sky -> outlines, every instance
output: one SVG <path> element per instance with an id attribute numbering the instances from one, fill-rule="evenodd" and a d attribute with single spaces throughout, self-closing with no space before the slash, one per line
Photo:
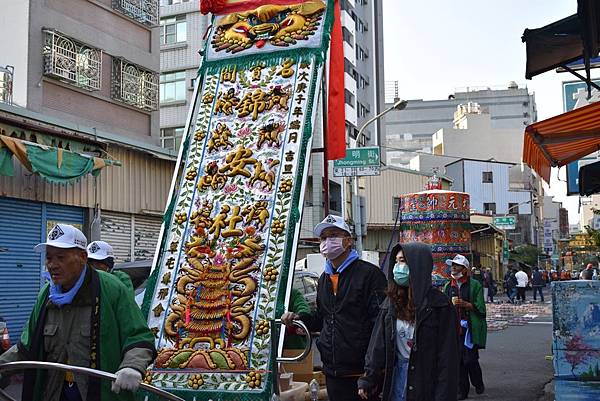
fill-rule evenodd
<path id="1" fill-rule="evenodd" d="M 419 0 L 372 0 L 383 2 L 385 81 L 399 81 L 399 96 L 404 99 L 445 99 L 450 94 L 468 87 L 506 87 L 509 81 L 515 81 L 522 87 L 526 86 L 534 93 L 538 112 L 538 121 L 563 113 L 561 81 L 576 80 L 571 74 L 549 71 L 530 80 L 525 79 L 526 53 L 521 37 L 526 28 L 538 28 L 576 13 L 577 0 Z M 548 192 L 569 209 L 570 224 L 578 222 L 578 197 L 566 197 L 566 184 L 557 180 L 555 170 Z"/>

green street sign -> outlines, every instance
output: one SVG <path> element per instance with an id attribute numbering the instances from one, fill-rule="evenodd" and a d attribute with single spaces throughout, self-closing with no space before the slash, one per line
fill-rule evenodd
<path id="1" fill-rule="evenodd" d="M 505 240 L 503 242 L 502 256 L 503 262 L 508 262 L 509 258 L 509 249 L 508 242 L 509 241 Z"/>
<path id="2" fill-rule="evenodd" d="M 380 147 L 361 147 L 359 148 L 346 148 L 346 156 L 344 159 L 334 160 L 334 168 L 349 168 L 372 167 L 380 167 Z"/>
<path id="3" fill-rule="evenodd" d="M 516 227 L 516 217 L 514 216 L 505 216 L 501 217 L 494 217 L 493 222 L 493 224 L 499 228 L 507 230 L 514 230 Z"/>

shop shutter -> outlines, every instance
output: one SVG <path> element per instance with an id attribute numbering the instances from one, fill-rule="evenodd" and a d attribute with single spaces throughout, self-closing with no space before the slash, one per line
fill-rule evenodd
<path id="1" fill-rule="evenodd" d="M 140 260 L 153 259 L 157 243 L 162 222 L 162 217 L 157 217 L 134 215 L 134 228 L 135 232 L 134 241 L 134 252 L 135 260 Z"/>
<path id="2" fill-rule="evenodd" d="M 108 242 L 113 248 L 115 255 L 115 263 L 127 262 L 131 261 L 131 215 L 129 214 L 106 211 L 102 210 L 101 213 L 101 240 Z"/>
<path id="3" fill-rule="evenodd" d="M 42 219 L 42 203 L 24 201 L 8 198 L 0 198 L 0 316 L 6 320 L 9 330 L 10 337 L 13 344 L 18 340 L 22 329 L 30 314 L 40 288 L 40 274 L 42 263 L 41 256 L 33 251 L 33 247 L 40 242 L 43 234 Z"/>

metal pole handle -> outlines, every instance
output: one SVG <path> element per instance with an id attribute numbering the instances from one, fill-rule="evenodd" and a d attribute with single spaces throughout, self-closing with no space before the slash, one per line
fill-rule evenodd
<path id="1" fill-rule="evenodd" d="M 305 347 L 302 353 L 297 356 L 293 357 L 278 357 L 276 362 L 295 363 L 299 363 L 307 357 L 310 352 L 312 343 L 312 338 L 310 333 L 307 327 L 302 321 L 298 320 L 293 320 L 292 325 L 299 328 L 306 333 L 307 339 Z M 281 319 L 276 319 L 273 321 L 277 324 L 282 324 Z"/>
<path id="2" fill-rule="evenodd" d="M 85 367 L 76 366 L 72 366 L 64 364 L 38 361 L 20 361 L 18 362 L 13 362 L 0 364 L 0 372 L 28 369 L 42 369 L 66 371 L 70 371 L 75 373 L 84 374 L 93 377 L 110 380 L 113 383 L 116 379 L 116 375 L 114 374 Z M 165 399 L 172 401 L 186 401 L 181 398 L 170 393 L 142 382 L 140 385 L 140 389 L 153 393 Z M 1 398 L 7 401 L 17 401 L 4 391 L 0 389 L 0 398 Z"/>

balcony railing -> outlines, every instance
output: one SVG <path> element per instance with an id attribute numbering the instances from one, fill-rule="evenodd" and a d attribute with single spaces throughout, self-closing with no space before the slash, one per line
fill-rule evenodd
<path id="1" fill-rule="evenodd" d="M 142 68 L 121 58 L 113 58 L 112 71 L 112 83 L 111 94 L 112 98 L 143 110 L 153 111 L 158 109 L 159 81 L 159 74 Z"/>
<path id="2" fill-rule="evenodd" d="M 159 7 L 158 0 L 112 0 L 112 7 L 123 14 L 143 24 L 151 26 L 157 25 L 159 21 Z"/>
<path id="3" fill-rule="evenodd" d="M 102 50 L 90 47 L 64 35 L 54 30 L 43 30 L 45 36 L 43 52 L 44 75 L 51 76 L 60 80 L 90 91 L 101 90 L 102 58 Z"/>
<path id="4" fill-rule="evenodd" d="M 0 67 L 0 102 L 12 104 L 13 86 L 14 67 L 9 65 L 5 67 Z"/>

